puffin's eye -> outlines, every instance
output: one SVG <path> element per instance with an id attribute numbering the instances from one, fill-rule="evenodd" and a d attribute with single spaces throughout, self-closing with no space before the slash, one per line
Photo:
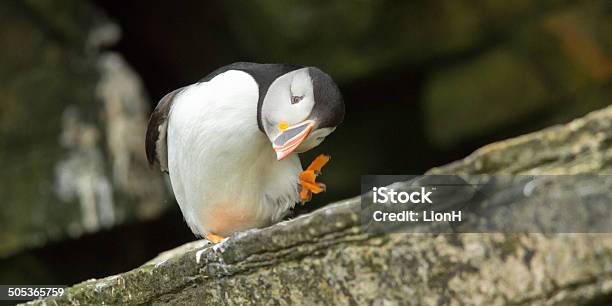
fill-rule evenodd
<path id="1" fill-rule="evenodd" d="M 304 97 L 305 96 L 292 96 L 291 99 L 291 104 L 295 104 L 300 102 Z"/>

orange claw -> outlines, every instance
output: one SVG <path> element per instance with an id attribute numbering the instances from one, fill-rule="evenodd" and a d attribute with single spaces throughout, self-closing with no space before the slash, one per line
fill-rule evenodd
<path id="1" fill-rule="evenodd" d="M 311 163 L 307 169 L 308 170 L 315 170 L 320 172 L 322 169 L 327 163 L 331 158 L 331 156 L 326 154 L 321 154 L 314 159 Z"/>
<path id="2" fill-rule="evenodd" d="M 226 239 L 223 237 L 212 233 L 208 233 L 207 235 L 206 233 L 206 239 L 207 239 L 213 243 L 216 244 L 220 242 L 224 239 Z"/>
<path id="3" fill-rule="evenodd" d="M 299 176 L 299 179 L 301 187 L 300 194 L 300 198 L 302 202 L 306 202 L 310 201 L 312 197 L 312 193 L 318 194 L 319 193 L 325 191 L 326 187 L 323 183 L 316 182 L 316 178 L 321 172 L 321 170 L 330 159 L 330 155 L 322 154 L 315 158 L 305 171 L 301 172 Z"/>

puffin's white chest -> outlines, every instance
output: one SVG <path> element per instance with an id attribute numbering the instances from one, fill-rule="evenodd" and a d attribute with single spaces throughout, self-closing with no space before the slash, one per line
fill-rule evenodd
<path id="1" fill-rule="evenodd" d="M 256 83 L 247 73 L 232 71 L 219 76 L 207 83 L 201 83 L 187 88 L 176 101 L 171 110 L 168 128 L 168 167 L 174 193 L 189 226 L 195 233 L 204 234 L 211 232 L 221 235 L 228 235 L 235 231 L 262 226 L 278 220 L 298 201 L 298 174 L 302 170 L 298 157 L 294 155 L 278 162 L 271 145 L 266 136 L 258 130 L 256 118 L 258 92 Z"/>

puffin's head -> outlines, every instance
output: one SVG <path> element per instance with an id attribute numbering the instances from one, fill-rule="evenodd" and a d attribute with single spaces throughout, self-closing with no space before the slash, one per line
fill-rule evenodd
<path id="1" fill-rule="evenodd" d="M 294 152 L 301 153 L 309 150 L 319 145 L 343 120 L 345 112 L 345 107 L 340 91 L 330 76 L 319 69 L 314 67 L 306 67 L 283 74 L 272 82 L 264 98 L 261 111 L 261 122 L 266 134 L 272 143 L 279 161 Z"/>

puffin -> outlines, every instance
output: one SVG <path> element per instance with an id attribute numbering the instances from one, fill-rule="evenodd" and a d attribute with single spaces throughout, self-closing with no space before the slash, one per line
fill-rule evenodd
<path id="1" fill-rule="evenodd" d="M 145 145 L 147 159 L 151 165 L 158 164 L 161 170 L 168 174 L 173 193 L 188 226 L 195 235 L 204 237 L 216 244 L 235 232 L 264 227 L 281 221 L 296 204 L 310 201 L 312 195 L 325 191 L 325 184 L 316 181 L 321 169 L 330 159 L 329 155 L 321 154 L 304 170 L 298 154 L 317 147 L 344 119 L 345 105 L 339 88 L 330 76 L 317 67 L 282 64 L 265 64 L 246 62 L 238 62 L 217 69 L 196 83 L 171 91 L 160 100 L 151 115 L 147 127 Z"/>

